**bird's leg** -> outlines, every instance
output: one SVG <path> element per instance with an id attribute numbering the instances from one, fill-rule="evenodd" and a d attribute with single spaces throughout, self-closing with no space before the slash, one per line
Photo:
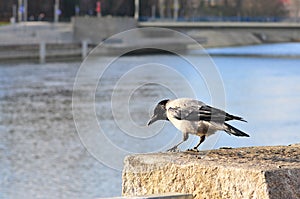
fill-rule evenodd
<path id="1" fill-rule="evenodd" d="M 200 140 L 198 144 L 194 147 L 194 150 L 198 151 L 198 146 L 199 148 L 200 144 L 204 142 L 206 137 L 204 136 L 206 135 L 202 135 L 200 138 Z"/>
<path id="2" fill-rule="evenodd" d="M 183 136 L 183 140 L 177 144 L 173 147 L 167 150 L 167 152 L 174 152 L 178 151 L 178 146 L 187 140 L 189 136 L 188 137 L 188 133 L 184 133 Z"/>

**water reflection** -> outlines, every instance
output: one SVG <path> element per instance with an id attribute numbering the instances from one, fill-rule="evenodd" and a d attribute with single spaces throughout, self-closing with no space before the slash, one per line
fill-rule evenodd
<path id="1" fill-rule="evenodd" d="M 23 198 L 26 192 L 26 198 L 91 198 L 121 195 L 121 173 L 105 166 L 92 157 L 83 146 L 78 138 L 73 120 L 71 103 L 74 78 L 79 67 L 79 63 L 54 63 L 43 65 L 1 65 L 0 70 L 0 177 L 0 198 Z M 300 85 L 300 59 L 285 59 L 230 57 L 214 57 L 213 60 L 216 64 L 224 83 L 226 98 L 226 110 L 231 113 L 243 116 L 249 123 L 232 123 L 237 127 L 250 134 L 251 138 L 239 138 L 220 133 L 221 137 L 214 147 L 227 146 L 237 147 L 242 146 L 265 145 L 284 145 L 300 142 L 300 136 L 298 132 L 300 125 Z M 132 137 L 130 141 L 126 140 L 126 135 L 119 136 L 119 130 L 114 123 L 112 113 L 106 110 L 110 103 L 110 97 L 105 94 L 111 93 L 111 84 L 115 84 L 122 75 L 123 67 L 135 61 L 140 62 L 147 60 L 159 60 L 173 66 L 178 66 L 185 73 L 183 77 L 191 76 L 192 72 L 184 70 L 187 63 L 169 55 L 156 55 L 152 56 L 133 56 L 123 58 L 116 67 L 111 69 L 109 78 L 103 80 L 95 95 L 96 102 L 96 112 L 98 119 L 107 131 L 105 131 L 112 141 L 129 151 L 136 152 L 159 151 L 171 138 L 176 142 L 181 139 L 181 134 L 168 122 L 159 122 L 155 128 L 164 128 L 157 134 L 146 134 L 143 143 Z M 134 126 L 141 127 L 148 121 L 149 113 L 160 98 L 167 98 L 176 96 L 169 90 L 155 84 L 144 84 L 133 91 L 128 103 L 130 108 L 128 113 Z M 196 94 L 199 99 L 211 104 L 211 97 L 204 79 L 195 81 L 192 77 L 189 84 L 193 87 L 197 86 Z M 190 142 L 182 146 L 183 150 L 197 142 L 198 138 L 191 136 Z M 160 73 L 165 80 L 171 77 L 169 73 Z M 197 61 L 200 57 L 190 54 L 189 59 Z M 172 81 L 180 89 L 184 88 L 183 84 Z M 87 105 L 82 100 L 82 109 Z M 147 140 L 147 136 L 152 136 L 152 141 Z M 106 158 L 116 158 L 110 155 Z M 135 79 L 130 78 L 134 84 Z M 152 78 L 149 72 L 148 78 Z"/>
<path id="2" fill-rule="evenodd" d="M 237 141 L 236 146 L 253 145 L 285 145 L 300 142 L 300 136 L 297 132 L 300 126 L 300 117 L 298 113 L 300 108 L 299 99 L 300 101 L 300 87 L 298 83 L 300 79 L 300 69 L 298 66 L 300 63 L 299 59 L 276 59 L 240 58 L 221 58 L 219 57 L 214 59 L 219 68 L 223 78 L 226 90 L 228 110 L 243 114 L 245 118 L 249 121 L 249 125 L 242 125 L 251 135 L 251 139 Z M 224 136 L 224 143 L 219 144 L 230 144 L 230 138 Z M 228 71 L 235 71 L 234 73 Z"/>
<path id="3" fill-rule="evenodd" d="M 38 65 L 28 65 L 0 66 L 1 93 L 0 108 L 1 115 L 0 128 L 0 198 L 24 198 L 24 194 L 28 198 L 94 198 L 99 196 L 120 195 L 120 188 L 115 188 L 116 186 L 120 187 L 121 174 L 102 165 L 89 155 L 78 138 L 72 117 L 71 106 L 72 89 L 75 75 L 79 65 L 78 63 L 64 64 L 56 64 Z M 111 179 L 112 183 L 106 179 Z"/>

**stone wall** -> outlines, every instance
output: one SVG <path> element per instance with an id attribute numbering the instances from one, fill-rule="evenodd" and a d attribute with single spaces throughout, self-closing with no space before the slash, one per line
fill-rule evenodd
<path id="1" fill-rule="evenodd" d="M 107 38 L 113 35 L 133 28 L 154 27 L 169 28 L 183 33 L 193 38 L 205 47 L 214 47 L 233 46 L 282 42 L 289 42 L 300 41 L 300 37 L 299 24 L 291 23 L 233 23 L 206 22 L 200 23 L 185 22 L 181 23 L 167 22 L 138 22 L 133 18 L 125 17 L 73 17 L 72 21 L 74 32 L 74 40 L 78 42 L 84 40 L 88 40 L 94 44 L 98 44 Z M 156 33 L 154 35 L 150 35 L 153 40 L 160 38 L 164 39 L 170 36 Z M 149 38 L 149 35 L 143 35 L 144 38 Z"/>
<path id="2" fill-rule="evenodd" d="M 232 30 L 234 29 L 228 29 L 224 28 L 224 29 L 215 29 L 208 30 L 210 29 L 198 30 L 185 30 L 180 31 L 188 35 L 197 40 L 205 47 L 217 47 L 238 46 L 269 43 L 292 42 L 300 42 L 300 31 L 296 29 L 287 30 L 285 29 L 238 29 Z M 202 39 L 205 42 L 201 42 Z"/>
<path id="3" fill-rule="evenodd" d="M 72 20 L 74 31 L 74 39 L 77 41 L 87 40 L 91 43 L 95 44 L 99 44 L 101 42 L 105 39 L 117 33 L 119 33 L 136 27 L 137 26 L 137 22 L 134 18 L 124 17 L 73 17 Z"/>
<path id="4" fill-rule="evenodd" d="M 300 27 L 299 23 L 294 23 L 284 22 L 280 23 L 264 22 L 266 23 L 260 22 L 169 22 L 157 21 L 155 22 L 140 22 L 138 27 L 161 27 L 168 28 L 179 31 L 190 36 L 201 43 L 205 47 L 216 47 L 231 46 L 246 45 L 267 43 L 286 42 L 300 42 L 300 33 L 299 29 Z"/>
<path id="5" fill-rule="evenodd" d="M 169 193 L 188 193 L 193 194 L 194 198 L 258 198 L 262 199 L 266 198 L 270 199 L 281 198 L 300 198 L 300 145 L 294 145 L 292 146 L 257 147 L 230 149 L 222 149 L 202 152 L 198 153 L 192 152 L 170 153 L 143 154 L 128 156 L 125 160 L 123 175 L 123 189 L 122 191 L 124 196 L 132 196 Z"/>

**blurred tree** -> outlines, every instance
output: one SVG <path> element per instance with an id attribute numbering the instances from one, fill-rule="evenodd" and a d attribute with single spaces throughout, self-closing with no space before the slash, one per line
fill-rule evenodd
<path id="1" fill-rule="evenodd" d="M 104 16 L 108 15 L 117 16 L 133 16 L 134 14 L 134 0 L 98 0 L 101 2 L 102 14 Z M 96 3 L 97 0 L 95 1 L 95 5 Z"/>
<path id="2" fill-rule="evenodd" d="M 9 21 L 10 17 L 12 17 L 12 9 L 13 5 L 17 5 L 17 1 L 15 0 L 0 0 L 0 21 Z"/>
<path id="3" fill-rule="evenodd" d="M 294 2 L 291 0 L 179 0 L 179 8 L 178 17 L 181 21 L 183 19 L 192 20 L 203 17 L 213 16 L 222 17 L 232 16 L 243 17 L 285 17 L 288 13 L 286 6 L 286 2 Z M 102 15 L 104 16 L 108 15 L 117 16 L 134 16 L 134 0 L 60 0 L 60 8 L 62 11 L 61 19 L 69 20 L 70 17 L 75 15 L 75 8 L 76 4 L 80 10 L 80 15 L 95 15 L 96 2 L 101 1 Z M 174 7 L 174 0 L 140 0 L 140 15 L 146 17 L 152 17 L 153 13 L 158 18 L 172 18 L 174 13 L 173 11 Z M 36 20 L 40 13 L 45 13 L 45 20 L 53 21 L 53 8 L 54 0 L 47 1 L 37 0 L 28 0 L 28 16 L 33 16 Z M 17 4 L 17 0 L 0 0 L 0 18 L 7 20 L 12 16 L 12 5 Z M 298 16 L 299 8 L 293 12 Z"/>
<path id="4" fill-rule="evenodd" d="M 112 15 L 113 16 L 133 16 L 134 14 L 134 0 L 79 0 L 79 4 L 80 12 L 81 15 L 96 15 L 95 11 L 97 2 L 100 1 L 101 3 L 101 12 L 102 16 Z"/>
<path id="5" fill-rule="evenodd" d="M 156 11 L 155 15 L 161 15 L 156 12 L 163 12 L 163 13 L 160 14 L 164 14 L 164 9 L 159 7 L 160 5 L 158 2 L 158 0 L 149 0 L 145 1 L 141 0 L 140 3 L 140 15 L 142 18 L 147 17 L 151 17 L 152 13 L 151 10 L 153 5 L 154 6 L 159 9 L 156 9 Z M 162 10 L 159 10 L 160 8 Z M 161 0 L 159 1 L 162 2 Z"/>
<path id="6" fill-rule="evenodd" d="M 80 0 L 61 0 L 61 5 L 60 5 L 62 13 L 61 15 L 61 19 L 63 20 L 67 20 L 71 18 L 71 17 L 75 15 L 75 6 L 78 5 Z"/>
<path id="7" fill-rule="evenodd" d="M 258 17 L 283 17 L 287 15 L 287 11 L 283 2 L 281 1 L 283 0 L 263 0 L 265 1 L 257 0 L 244 0 L 242 8 L 242 14 L 243 16 Z"/>

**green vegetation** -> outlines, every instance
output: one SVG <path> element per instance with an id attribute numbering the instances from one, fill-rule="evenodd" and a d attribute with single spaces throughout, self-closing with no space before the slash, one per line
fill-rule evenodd
<path id="1" fill-rule="evenodd" d="M 0 20 L 0 26 L 11 24 L 8 22 L 1 22 Z"/>

